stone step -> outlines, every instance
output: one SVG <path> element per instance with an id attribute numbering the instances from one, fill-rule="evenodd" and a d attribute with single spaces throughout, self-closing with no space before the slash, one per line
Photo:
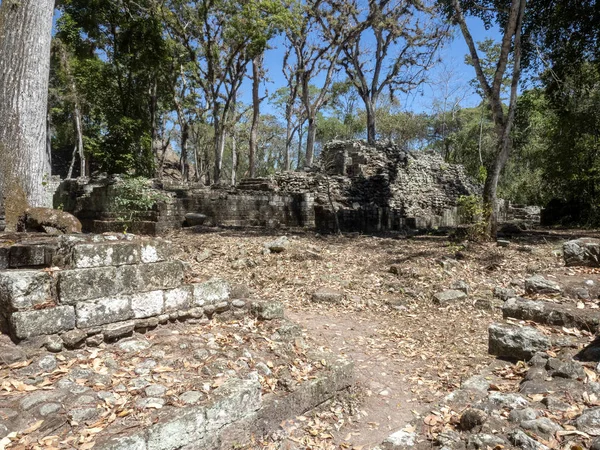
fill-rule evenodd
<path id="1" fill-rule="evenodd" d="M 540 324 L 559 326 L 563 326 L 571 328 L 576 328 L 594 333 L 597 332 L 600 325 L 600 310 L 583 309 L 579 309 L 573 304 L 564 304 L 550 302 L 529 300 L 521 298 L 513 298 L 506 301 L 502 308 L 504 318 L 512 318 L 522 320 L 530 320 Z"/>

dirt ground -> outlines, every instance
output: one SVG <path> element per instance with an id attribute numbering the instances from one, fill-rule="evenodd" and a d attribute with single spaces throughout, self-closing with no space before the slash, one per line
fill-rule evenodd
<path id="1" fill-rule="evenodd" d="M 188 263 L 191 279 L 205 280 L 216 276 L 247 285 L 255 298 L 279 300 L 285 304 L 288 317 L 300 324 L 307 333 L 324 346 L 355 361 L 357 379 L 356 388 L 345 398 L 330 402 L 319 411 L 290 423 L 283 437 L 303 448 L 372 448 L 392 432 L 404 427 L 410 420 L 493 361 L 487 353 L 487 328 L 490 323 L 501 318 L 501 300 L 492 298 L 494 287 L 510 287 L 523 296 L 523 282 L 526 277 L 539 273 L 551 278 L 566 273 L 560 249 L 565 240 L 583 234 L 572 231 L 553 232 L 540 231 L 512 237 L 509 247 L 501 247 L 493 243 L 453 243 L 443 236 L 365 236 L 356 234 L 337 236 L 322 236 L 312 233 L 287 234 L 290 245 L 281 253 L 266 252 L 264 245 L 287 233 L 268 233 L 264 231 L 197 228 L 176 232 L 169 236 L 180 252 L 178 256 Z M 469 286 L 468 299 L 442 305 L 435 304 L 432 298 L 435 293 L 448 289 L 461 280 Z M 313 293 L 324 286 L 344 293 L 340 303 L 317 303 L 312 300 Z M 597 307 L 595 299 L 587 307 Z"/>

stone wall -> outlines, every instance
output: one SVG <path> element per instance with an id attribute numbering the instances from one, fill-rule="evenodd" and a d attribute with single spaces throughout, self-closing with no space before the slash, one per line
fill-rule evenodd
<path id="1" fill-rule="evenodd" d="M 304 172 L 282 172 L 269 177 L 242 180 L 237 186 L 218 186 L 206 187 L 196 183 L 155 182 L 155 186 L 169 197 L 149 211 L 131 211 L 132 224 L 127 224 L 116 214 L 110 212 L 110 206 L 116 192 L 115 188 L 118 178 L 107 178 L 95 181 L 71 180 L 64 182 L 55 198 L 55 206 L 61 205 L 63 209 L 76 215 L 81 221 L 85 230 L 93 232 L 122 231 L 126 226 L 132 233 L 159 234 L 167 230 L 181 227 L 187 213 L 200 213 L 206 216 L 206 223 L 211 225 L 313 228 L 325 232 L 334 231 L 338 222 L 342 231 L 373 232 L 414 228 L 454 227 L 460 224 L 456 203 L 461 196 L 479 193 L 480 188 L 470 182 L 462 166 L 445 163 L 441 157 L 435 153 L 403 151 L 399 146 L 381 143 L 371 147 L 360 141 L 331 142 L 325 146 L 318 165 Z"/>
<path id="2" fill-rule="evenodd" d="M 16 341 L 44 336 L 54 336 L 48 342 L 64 342 L 68 345 L 78 345 L 84 342 L 96 344 L 130 334 L 136 329 L 145 329 L 171 320 L 193 318 L 197 319 L 227 312 L 236 316 L 244 314 L 245 303 L 240 300 L 230 301 L 230 286 L 225 281 L 216 279 L 201 283 L 184 283 L 184 267 L 182 262 L 171 258 L 169 242 L 159 239 L 143 239 L 125 235 L 93 236 L 89 237 L 65 235 L 55 238 L 33 238 L 12 244 L 9 238 L 0 247 L 0 283 L 0 321 L 4 330 Z"/>

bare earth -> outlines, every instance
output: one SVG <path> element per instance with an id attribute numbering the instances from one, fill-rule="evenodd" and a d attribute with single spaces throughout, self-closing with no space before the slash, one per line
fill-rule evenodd
<path id="1" fill-rule="evenodd" d="M 283 253 L 266 253 L 264 245 L 282 235 L 250 230 L 243 231 L 202 228 L 181 231 L 168 236 L 181 250 L 179 257 L 189 263 L 190 277 L 203 280 L 217 276 L 249 286 L 254 297 L 284 302 L 288 317 L 300 324 L 309 336 L 325 347 L 351 358 L 356 364 L 357 387 L 345 397 L 330 402 L 309 417 L 302 417 L 284 426 L 286 431 L 259 445 L 274 448 L 372 448 L 392 432 L 404 427 L 411 419 L 494 361 L 487 353 L 487 328 L 490 323 L 501 318 L 501 301 L 492 297 L 493 287 L 511 287 L 523 296 L 523 278 L 539 273 L 551 278 L 574 272 L 565 268 L 559 251 L 565 238 L 573 238 L 575 233 L 533 233 L 514 239 L 509 247 L 501 248 L 494 243 L 476 244 L 454 244 L 444 237 L 424 236 L 405 238 L 401 236 L 379 237 L 357 235 L 321 236 L 312 233 L 289 235 L 290 245 Z M 457 281 L 466 281 L 470 289 L 468 299 L 440 306 L 431 301 L 433 294 L 448 289 Z M 343 292 L 343 301 L 338 304 L 315 303 L 311 299 L 313 293 L 323 286 Z M 598 308 L 594 302 L 586 307 Z M 395 274 L 389 270 L 395 264 Z"/>

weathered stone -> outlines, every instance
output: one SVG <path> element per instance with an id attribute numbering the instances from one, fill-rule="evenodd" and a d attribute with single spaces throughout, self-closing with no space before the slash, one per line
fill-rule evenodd
<path id="1" fill-rule="evenodd" d="M 518 429 L 509 433 L 509 439 L 512 444 L 519 448 L 523 450 L 549 450 L 549 447 L 535 440 L 527 435 L 524 431 Z"/>
<path id="2" fill-rule="evenodd" d="M 451 289 L 454 290 L 461 291 L 467 295 L 469 295 L 470 291 L 470 287 L 469 284 L 462 280 L 460 280 L 455 282 L 451 285 Z"/>
<path id="3" fill-rule="evenodd" d="M 44 372 L 52 372 L 57 366 L 57 362 L 56 358 L 52 355 L 47 355 L 43 357 L 35 364 Z"/>
<path id="4" fill-rule="evenodd" d="M 80 328 L 85 328 L 122 321 L 129 319 L 133 316 L 132 299 L 127 296 L 114 296 L 76 304 L 77 326 Z"/>
<path id="5" fill-rule="evenodd" d="M 103 331 L 103 335 L 105 340 L 109 341 L 113 340 L 129 335 L 134 332 L 135 325 L 135 321 L 127 321 L 108 325 Z"/>
<path id="6" fill-rule="evenodd" d="M 193 286 L 185 286 L 182 287 L 164 291 L 164 311 L 167 312 L 181 310 L 189 308 L 192 303 L 193 297 Z"/>
<path id="7" fill-rule="evenodd" d="M 509 247 L 511 243 L 510 241 L 501 239 L 498 239 L 497 242 L 497 246 L 502 247 Z"/>
<path id="8" fill-rule="evenodd" d="M 441 292 L 434 294 L 433 299 L 436 304 L 442 305 L 446 305 L 456 301 L 462 300 L 468 297 L 465 292 L 458 290 L 446 290 Z"/>
<path id="9" fill-rule="evenodd" d="M 513 409 L 509 414 L 509 421 L 519 424 L 524 421 L 529 421 L 537 419 L 539 415 L 533 408 L 525 408 L 521 409 Z"/>
<path id="10" fill-rule="evenodd" d="M 62 405 L 58 403 L 47 403 L 40 406 L 39 410 L 39 414 L 43 417 L 53 414 L 61 410 L 62 409 Z"/>
<path id="11" fill-rule="evenodd" d="M 415 432 L 411 432 L 400 430 L 388 436 L 382 443 L 382 447 L 387 450 L 400 450 L 413 447 L 415 445 L 417 436 Z"/>
<path id="12" fill-rule="evenodd" d="M 173 253 L 172 249 L 172 245 L 167 241 L 155 239 L 150 242 L 141 242 L 141 263 L 153 263 L 167 260 L 171 257 Z"/>
<path id="13" fill-rule="evenodd" d="M 499 298 L 501 300 L 506 301 L 511 298 L 513 298 L 517 295 L 514 289 L 498 287 L 496 287 L 493 291 L 493 295 L 495 298 Z"/>
<path id="14" fill-rule="evenodd" d="M 29 311 L 16 312 L 11 315 L 10 320 L 10 325 L 13 333 L 17 339 L 23 339 L 31 337 L 49 334 L 53 334 L 72 329 L 76 326 L 75 313 L 73 306 L 59 306 L 51 308 Z"/>
<path id="15" fill-rule="evenodd" d="M 463 412 L 460 418 L 460 425 L 461 429 L 465 431 L 469 431 L 476 427 L 483 425 L 487 419 L 487 414 L 483 411 L 478 409 L 470 408 Z"/>
<path id="16" fill-rule="evenodd" d="M 158 384 L 152 384 L 148 386 L 147 386 L 144 391 L 147 397 L 162 397 L 167 392 L 167 388 L 165 386 Z"/>
<path id="17" fill-rule="evenodd" d="M 283 306 L 280 302 L 272 301 L 254 301 L 251 303 L 250 310 L 251 314 L 258 318 L 260 320 L 267 320 L 282 319 L 284 316 L 284 310 Z"/>
<path id="18" fill-rule="evenodd" d="M 164 422 L 160 422 L 150 427 L 147 432 L 147 450 L 174 450 L 184 448 L 191 443 L 199 444 L 205 435 L 206 419 L 203 413 L 203 410 L 197 407 L 192 407 L 181 412 L 175 417 Z"/>
<path id="19" fill-rule="evenodd" d="M 546 417 L 530 420 L 525 420 L 520 423 L 521 428 L 531 431 L 539 435 L 548 436 L 552 436 L 558 431 L 562 430 L 563 428 L 551 420 Z"/>
<path id="20" fill-rule="evenodd" d="M 136 289 L 143 291 L 149 291 L 161 289 L 170 289 L 179 287 L 183 281 L 183 265 L 181 261 L 165 261 L 149 264 L 144 264 L 137 266 L 137 282 Z"/>
<path id="21" fill-rule="evenodd" d="M 204 398 L 205 394 L 204 394 L 200 391 L 187 391 L 179 395 L 179 400 L 186 405 L 192 405 L 197 403 L 202 399 Z"/>
<path id="22" fill-rule="evenodd" d="M 61 337 L 66 348 L 75 348 L 82 344 L 87 337 L 87 332 L 77 329 L 73 329 L 75 330 L 68 331 L 62 334 Z"/>
<path id="23" fill-rule="evenodd" d="M 470 448 L 485 450 L 492 448 L 503 448 L 506 444 L 503 438 L 497 435 L 481 433 L 482 434 L 475 434 L 468 437 L 467 443 L 467 447 Z"/>
<path id="24" fill-rule="evenodd" d="M 9 310 L 23 310 L 31 308 L 35 306 L 53 302 L 52 288 L 53 282 L 52 276 L 48 273 L 44 271 L 32 270 L 10 270 L 0 272 L 0 309 L 6 308 Z"/>
<path id="25" fill-rule="evenodd" d="M 146 440 L 144 435 L 141 433 L 139 434 L 110 438 L 109 440 L 99 443 L 98 448 L 102 450 L 147 450 Z"/>
<path id="26" fill-rule="evenodd" d="M 55 335 L 49 335 L 51 336 L 47 336 L 47 340 L 44 344 L 44 346 L 48 351 L 56 353 L 62 351 L 63 347 L 63 342 L 61 338 L 59 336 Z"/>
<path id="27" fill-rule="evenodd" d="M 484 376 L 480 375 L 475 375 L 462 383 L 461 387 L 462 389 L 478 391 L 483 392 L 487 392 L 490 387 L 490 381 L 486 380 Z"/>
<path id="28" fill-rule="evenodd" d="M 133 311 L 133 318 L 144 318 L 152 316 L 156 316 L 162 313 L 164 309 L 164 300 L 163 291 L 159 290 L 136 294 L 131 295 L 131 307 Z"/>
<path id="29" fill-rule="evenodd" d="M 554 281 L 545 279 L 543 276 L 536 275 L 525 280 L 525 291 L 529 294 L 560 294 L 562 290 L 559 284 Z"/>
<path id="30" fill-rule="evenodd" d="M 567 266 L 577 266 L 600 267 L 600 239 L 590 238 L 582 238 L 566 242 L 563 247 L 563 254 L 566 267 Z"/>
<path id="31" fill-rule="evenodd" d="M 265 243 L 265 248 L 272 253 L 282 253 L 290 246 L 290 242 L 287 236 L 282 236 L 277 239 L 273 241 Z"/>
<path id="32" fill-rule="evenodd" d="M 191 227 L 202 225 L 203 225 L 207 218 L 207 216 L 203 214 L 197 213 L 188 213 L 186 214 L 185 215 L 185 220 L 184 225 Z"/>
<path id="33" fill-rule="evenodd" d="M 536 352 L 548 350 L 551 346 L 551 342 L 549 338 L 531 327 L 523 327 L 523 328 L 507 325 L 493 324 L 489 326 L 489 345 L 488 349 L 490 354 L 501 357 L 511 359 L 522 359 L 527 360 L 533 356 Z"/>
<path id="34" fill-rule="evenodd" d="M 105 266 L 118 266 L 128 264 L 138 264 L 141 259 L 140 255 L 141 251 L 139 243 L 118 241 L 116 242 L 107 242 L 99 243 L 79 244 L 75 245 L 72 250 L 71 262 L 74 268 L 85 268 Z"/>
<path id="35" fill-rule="evenodd" d="M 83 423 L 91 421 L 97 419 L 102 411 L 102 410 L 95 407 L 83 407 L 79 408 L 75 408 L 68 411 L 67 414 L 71 421 L 79 423 Z"/>
<path id="36" fill-rule="evenodd" d="M 24 212 L 18 220 L 19 224 L 18 231 L 46 231 L 45 227 L 51 227 L 60 231 L 66 234 L 81 233 L 82 229 L 81 223 L 76 217 L 69 213 L 64 211 L 50 208 L 38 207 L 26 208 Z"/>
<path id="37" fill-rule="evenodd" d="M 578 430 L 593 436 L 600 436 L 600 407 L 585 409 L 582 414 L 577 418 L 576 422 L 576 426 Z"/>
<path id="38" fill-rule="evenodd" d="M 58 288 L 59 300 L 61 304 L 75 304 L 82 301 L 111 296 L 115 295 L 121 292 L 122 288 L 117 277 L 117 269 L 113 267 L 94 267 L 96 268 L 66 270 L 60 271 L 58 275 Z"/>
<path id="39" fill-rule="evenodd" d="M 342 302 L 344 296 L 343 292 L 326 287 L 322 287 L 313 293 L 311 298 L 313 302 L 320 303 L 333 303 L 337 304 Z"/>
<path id="40" fill-rule="evenodd" d="M 144 338 L 128 338 L 121 341 L 117 344 L 118 348 L 124 351 L 129 352 L 136 352 L 147 349 L 151 346 L 150 342 Z"/>
<path id="41" fill-rule="evenodd" d="M 98 334 L 90 336 L 85 340 L 85 344 L 90 347 L 96 347 L 100 345 L 104 340 L 104 335 L 102 334 Z"/>
<path id="42" fill-rule="evenodd" d="M 16 244 L 11 246 L 10 249 L 6 249 L 7 253 L 9 253 L 9 264 L 4 267 L 0 263 L 0 268 L 7 268 L 9 266 L 13 268 L 36 267 L 48 267 L 52 265 L 52 261 L 55 251 L 55 247 L 52 245 L 46 245 L 39 243 L 33 243 L 31 244 Z"/>
<path id="43" fill-rule="evenodd" d="M 586 373 L 582 366 L 576 361 L 571 360 L 562 362 L 552 373 L 552 377 L 557 377 L 573 379 L 586 380 Z"/>
<path id="44" fill-rule="evenodd" d="M 247 305 L 246 304 L 243 300 L 237 299 L 232 301 L 232 306 L 235 308 L 243 308 Z"/>
<path id="45" fill-rule="evenodd" d="M 193 301 L 196 306 L 201 306 L 208 305 L 229 299 L 230 293 L 230 286 L 226 281 L 219 279 L 212 279 L 206 282 L 193 284 Z"/>

